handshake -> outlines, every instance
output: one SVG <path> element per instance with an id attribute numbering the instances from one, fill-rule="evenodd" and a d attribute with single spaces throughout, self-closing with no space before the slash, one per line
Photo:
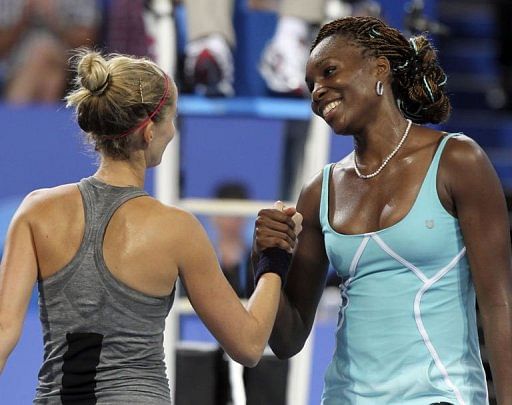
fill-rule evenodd
<path id="1" fill-rule="evenodd" d="M 295 247 L 298 236 L 302 230 L 302 215 L 293 207 L 286 207 L 281 201 L 277 201 L 274 205 L 272 209 L 264 209 L 259 212 L 256 220 L 253 241 L 252 257 L 255 285 L 263 274 L 270 272 L 277 273 L 281 278 L 282 284 L 284 287 L 291 260 L 291 255 Z"/>

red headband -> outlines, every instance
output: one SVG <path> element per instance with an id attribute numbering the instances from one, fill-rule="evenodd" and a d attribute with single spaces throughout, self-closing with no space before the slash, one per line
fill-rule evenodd
<path id="1" fill-rule="evenodd" d="M 146 117 L 143 121 L 138 124 L 133 128 L 119 135 L 107 136 L 112 139 L 117 139 L 122 138 L 146 126 L 159 112 L 166 101 L 168 97 L 169 93 L 169 80 L 168 75 L 164 74 L 165 81 L 165 85 L 164 92 L 158 104 L 153 112 Z"/>

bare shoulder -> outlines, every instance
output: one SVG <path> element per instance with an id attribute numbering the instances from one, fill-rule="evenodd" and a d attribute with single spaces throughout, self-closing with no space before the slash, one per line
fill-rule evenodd
<path id="1" fill-rule="evenodd" d="M 319 194 L 322 187 L 323 177 L 323 170 L 318 172 L 314 175 L 314 176 L 307 180 L 303 186 L 303 188 L 301 194 L 307 195 L 308 196 L 312 194 L 315 195 L 315 194 Z"/>
<path id="2" fill-rule="evenodd" d="M 453 169 L 470 169 L 474 170 L 484 165 L 490 164 L 489 160 L 485 152 L 478 144 L 478 143 L 468 136 L 461 134 L 454 134 L 447 142 L 442 158 L 442 163 Z"/>
<path id="3" fill-rule="evenodd" d="M 152 197 L 144 197 L 134 199 L 128 202 L 132 207 L 130 215 L 135 214 L 139 221 L 144 222 L 144 225 L 164 230 L 167 235 L 177 235 L 184 236 L 202 226 L 199 221 L 194 215 L 187 211 L 178 207 L 165 204 Z"/>
<path id="4" fill-rule="evenodd" d="M 319 204 L 319 200 L 324 180 L 324 169 L 322 169 L 306 182 L 302 189 L 301 196 L 315 199 Z M 353 168 L 353 157 L 352 152 L 339 161 L 333 164 L 329 164 L 330 174 L 332 171 L 332 176 L 336 176 L 340 172 L 348 170 Z M 327 180 L 328 181 L 330 175 Z"/>
<path id="5" fill-rule="evenodd" d="M 60 211 L 64 207 L 68 207 L 74 203 L 72 202 L 80 202 L 80 193 L 76 184 L 77 183 L 72 183 L 49 188 L 38 189 L 31 192 L 24 198 L 17 211 L 17 215 L 23 215 L 29 217 L 39 217 L 43 214 L 56 210 Z"/>
<path id="6" fill-rule="evenodd" d="M 470 195 L 475 194 L 476 189 L 480 193 L 486 192 L 496 194 L 501 193 L 501 185 L 495 170 L 490 160 L 484 150 L 474 140 L 467 136 L 462 134 L 458 134 L 453 136 L 448 140 L 440 162 L 439 173 L 441 179 L 446 186 L 450 193 L 456 200 L 459 198 L 466 198 Z"/>
<path id="7" fill-rule="evenodd" d="M 132 200 L 145 215 L 149 215 L 160 221 L 173 221 L 171 222 L 180 221 L 192 221 L 196 220 L 193 214 L 179 207 L 162 203 L 162 202 L 149 196 Z"/>

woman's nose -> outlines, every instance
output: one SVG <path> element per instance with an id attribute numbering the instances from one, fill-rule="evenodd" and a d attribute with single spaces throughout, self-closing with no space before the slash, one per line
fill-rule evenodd
<path id="1" fill-rule="evenodd" d="M 312 92 L 312 98 L 314 102 L 317 102 L 321 100 L 324 96 L 326 92 L 326 91 L 325 87 L 318 84 L 315 84 L 314 88 Z"/>

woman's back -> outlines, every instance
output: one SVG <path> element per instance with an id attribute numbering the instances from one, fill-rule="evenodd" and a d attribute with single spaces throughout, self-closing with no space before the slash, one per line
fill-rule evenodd
<path id="1" fill-rule="evenodd" d="M 177 266 L 173 259 L 173 245 L 181 239 L 180 229 L 166 228 L 164 233 L 160 231 L 166 222 L 179 221 L 182 211 L 164 205 L 148 196 L 128 201 L 117 210 L 112 217 L 105 232 L 104 245 L 105 260 L 110 271 L 127 285 L 149 295 L 162 296 L 170 294 L 177 276 Z M 39 278 L 45 279 L 56 273 L 72 260 L 78 250 L 84 235 L 84 208 L 81 194 L 75 184 L 69 184 L 50 189 L 42 190 L 32 193 L 32 212 L 30 220 L 36 249 L 38 254 Z"/>
<path id="2" fill-rule="evenodd" d="M 141 211 L 136 202 L 155 208 L 159 203 L 148 197 L 144 191 L 134 187 L 116 187 L 101 182 L 91 177 L 80 182 L 79 187 L 69 185 L 42 192 L 41 201 L 35 203 L 33 214 L 37 216 L 34 226 L 34 241 L 40 262 L 39 301 L 45 343 L 44 362 L 40 372 L 36 403 L 54 399 L 57 403 L 85 399 L 107 400 L 120 402 L 168 403 L 170 399 L 163 358 L 163 333 L 166 317 L 172 305 L 172 297 L 165 290 L 173 290 L 176 272 L 169 262 L 171 255 L 167 254 L 158 257 L 160 238 L 168 240 L 168 236 L 159 236 L 158 228 L 151 226 L 159 209 Z M 154 265 L 148 258 L 153 256 L 158 266 L 168 264 L 167 268 L 154 271 Z"/>

